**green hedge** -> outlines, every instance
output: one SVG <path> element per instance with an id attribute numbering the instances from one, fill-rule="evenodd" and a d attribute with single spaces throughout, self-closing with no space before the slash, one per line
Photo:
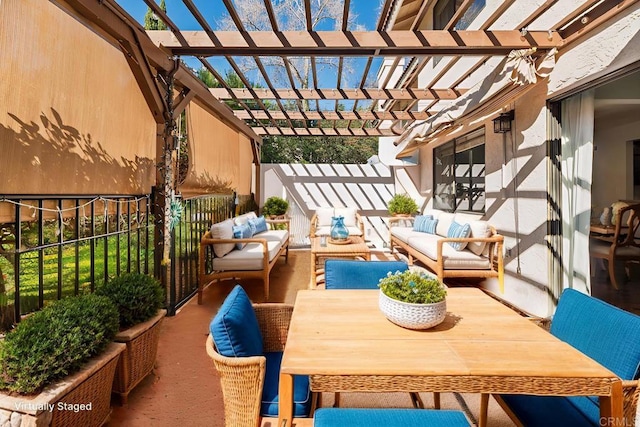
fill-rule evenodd
<path id="1" fill-rule="evenodd" d="M 0 385 L 3 389 L 24 394 L 37 392 L 45 386 L 77 371 L 87 360 L 103 351 L 118 331 L 118 313 L 114 304 L 106 297 L 91 294 L 66 298 L 55 302 L 21 321 L 15 329 L 7 334 L 0 348 L 0 360 L 1 366 Z"/>
<path id="2" fill-rule="evenodd" d="M 108 281 L 107 283 L 96 290 L 96 294 L 108 297 L 116 306 L 119 312 L 119 320 L 121 328 L 127 328 L 131 326 L 145 321 L 156 315 L 157 311 L 164 305 L 164 290 L 159 281 L 152 277 L 141 273 L 125 273 Z"/>

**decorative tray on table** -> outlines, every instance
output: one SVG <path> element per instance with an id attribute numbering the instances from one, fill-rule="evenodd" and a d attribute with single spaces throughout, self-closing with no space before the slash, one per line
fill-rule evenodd
<path id="1" fill-rule="evenodd" d="M 335 240 L 331 238 L 328 238 L 328 243 L 337 245 L 341 245 L 350 244 L 351 242 L 351 238 L 341 239 Z"/>

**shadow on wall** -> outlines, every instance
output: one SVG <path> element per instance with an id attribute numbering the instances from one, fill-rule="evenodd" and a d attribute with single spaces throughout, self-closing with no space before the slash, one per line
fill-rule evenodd
<path id="1" fill-rule="evenodd" d="M 151 176 L 151 183 L 155 180 L 155 163 L 153 159 L 137 156 L 133 159 L 113 157 L 101 143 L 93 140 L 90 133 L 83 134 L 77 129 L 65 123 L 59 113 L 53 107 L 49 116 L 43 113 L 39 116 L 41 123 L 32 122 L 28 123 L 11 113 L 7 114 L 21 126 L 19 132 L 0 123 L 0 140 L 3 146 L 2 177 L 0 192 L 10 194 L 45 193 L 55 189 L 57 194 L 66 193 L 133 194 L 150 191 L 144 186 Z"/>
<path id="2" fill-rule="evenodd" d="M 180 190 L 184 195 L 207 194 L 231 194 L 234 190 L 231 179 L 224 180 L 218 177 L 214 177 L 209 174 L 209 172 L 205 172 L 194 178 L 188 178 L 184 185 L 180 186 Z"/>

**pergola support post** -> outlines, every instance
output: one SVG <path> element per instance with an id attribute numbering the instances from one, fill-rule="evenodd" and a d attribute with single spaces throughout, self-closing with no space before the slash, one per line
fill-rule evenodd
<path id="1" fill-rule="evenodd" d="M 159 161 L 156 176 L 156 192 L 154 213 L 155 217 L 155 258 L 156 274 L 166 291 L 166 299 L 169 316 L 175 314 L 175 306 L 176 300 L 175 289 L 172 285 L 172 276 L 171 249 L 172 245 L 171 232 L 171 202 L 175 193 L 175 162 L 176 148 L 174 109 L 174 76 L 179 67 L 179 59 L 174 59 L 175 63 L 174 69 L 168 72 L 159 72 L 157 77 L 164 99 L 165 111 L 163 111 L 164 123 L 158 124 L 157 131 L 156 157 Z"/>

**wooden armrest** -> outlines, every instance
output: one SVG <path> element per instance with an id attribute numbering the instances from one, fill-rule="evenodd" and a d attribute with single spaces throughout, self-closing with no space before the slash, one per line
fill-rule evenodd
<path id="1" fill-rule="evenodd" d="M 290 223 L 291 220 L 288 218 L 284 219 L 266 219 L 264 220 L 268 223 L 278 224 L 285 223 Z"/>
<path id="2" fill-rule="evenodd" d="M 276 225 L 281 224 L 285 224 L 288 232 L 290 229 L 290 224 L 291 220 L 290 218 L 286 218 L 284 219 L 266 219 L 266 223 L 268 224 L 272 224 Z"/>
<path id="3" fill-rule="evenodd" d="M 393 224 L 400 221 L 409 221 L 414 222 L 415 218 L 416 217 L 411 216 L 409 217 L 388 217 L 387 219 L 389 223 L 389 226 L 393 226 L 391 225 Z"/>

